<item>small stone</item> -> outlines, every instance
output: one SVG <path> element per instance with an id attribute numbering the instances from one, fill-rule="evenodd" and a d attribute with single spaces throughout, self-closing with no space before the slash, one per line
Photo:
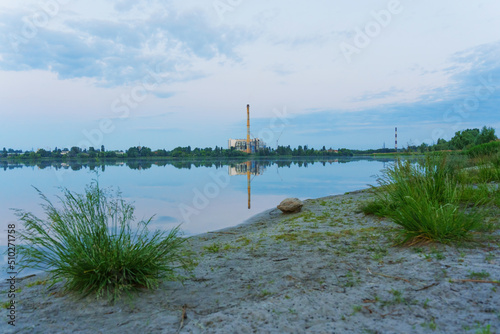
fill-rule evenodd
<path id="1" fill-rule="evenodd" d="M 288 198 L 284 200 L 276 207 L 284 213 L 293 213 L 300 212 L 303 205 L 303 202 L 301 201 L 297 198 Z"/>

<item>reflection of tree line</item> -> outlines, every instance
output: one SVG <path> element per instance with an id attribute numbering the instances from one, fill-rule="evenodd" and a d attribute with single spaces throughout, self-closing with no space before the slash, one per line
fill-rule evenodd
<path id="1" fill-rule="evenodd" d="M 0 169 L 9 170 L 25 167 L 37 167 L 40 169 L 52 168 L 56 170 L 63 169 L 70 169 L 76 171 L 84 169 L 105 171 L 107 166 L 125 166 L 131 169 L 138 170 L 151 169 L 153 165 L 159 167 L 172 166 L 178 169 L 187 169 L 204 167 L 209 168 L 222 168 L 226 166 L 232 167 L 236 169 L 247 162 L 226 160 L 194 161 L 185 160 L 173 161 L 167 161 L 141 160 L 133 159 L 135 160 L 111 161 L 106 161 L 82 163 L 76 160 L 64 162 L 56 161 L 17 162 L 11 163 L 4 161 L 0 161 Z M 292 167 L 290 166 L 306 167 L 317 164 L 325 166 L 329 164 L 346 163 L 363 160 L 385 162 L 394 161 L 390 158 L 364 158 L 360 159 L 352 158 L 324 159 L 325 158 L 292 159 L 286 159 L 252 160 L 252 166 L 258 170 L 275 165 L 279 168 Z"/>

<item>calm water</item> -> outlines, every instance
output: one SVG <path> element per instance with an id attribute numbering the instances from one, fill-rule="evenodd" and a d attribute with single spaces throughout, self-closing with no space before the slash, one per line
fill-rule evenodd
<path id="1" fill-rule="evenodd" d="M 253 215 L 274 207 L 286 197 L 297 197 L 301 199 L 314 198 L 366 188 L 368 184 L 376 184 L 375 177 L 389 160 L 375 160 L 368 158 L 345 160 L 293 160 L 254 161 L 227 165 L 220 163 L 206 163 L 178 162 L 174 164 L 135 163 L 118 163 L 102 166 L 76 165 L 61 165 L 61 163 L 48 163 L 38 166 L 0 165 L 0 182 L 1 186 L 0 201 L 0 215 L 3 227 L 0 233 L 0 247 L 4 250 L 7 243 L 6 227 L 8 223 L 17 222 L 11 207 L 30 211 L 42 217 L 43 212 L 39 205 L 41 201 L 33 187 L 38 188 L 57 204 L 56 195 L 62 194 L 57 187 L 64 187 L 82 193 L 86 184 L 96 178 L 96 170 L 99 174 L 99 182 L 102 187 L 119 187 L 124 198 L 135 203 L 137 219 L 148 218 L 155 214 L 151 228 L 170 229 L 182 223 L 182 229 L 187 236 L 238 225 Z"/>

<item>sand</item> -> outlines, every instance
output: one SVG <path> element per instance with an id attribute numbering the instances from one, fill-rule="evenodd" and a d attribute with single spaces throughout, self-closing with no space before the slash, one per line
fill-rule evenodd
<path id="1" fill-rule="evenodd" d="M 231 228 L 189 238 L 189 242 L 200 258 L 193 278 L 181 283 L 164 282 L 158 290 L 139 292 L 133 302 L 124 297 L 115 304 L 89 297 L 80 299 L 72 294 L 63 294 L 60 282 L 49 288 L 45 285 L 31 285 L 45 279 L 43 274 L 17 282 L 22 290 L 17 294 L 16 327 L 7 324 L 7 310 L 3 311 L 0 332 L 19 333 L 319 333 L 500 333 L 500 286 L 494 280 L 500 280 L 500 240 L 498 230 L 491 240 L 472 247 L 461 248 L 439 245 L 404 248 L 391 246 L 394 226 L 390 221 L 359 213 L 359 203 L 371 196 L 367 191 L 353 193 L 306 201 L 301 213 L 286 215 L 275 209 L 259 214 L 244 224 Z M 7 285 L 3 281 L 0 287 L 2 304 L 7 298 Z"/>

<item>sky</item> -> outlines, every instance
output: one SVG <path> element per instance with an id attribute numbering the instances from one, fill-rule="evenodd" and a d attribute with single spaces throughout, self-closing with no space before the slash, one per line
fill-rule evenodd
<path id="1" fill-rule="evenodd" d="M 253 0 L 120 0 L 108 1 L 86 0 L 3 0 L 0 5 L 0 147 L 28 150 L 104 146 L 108 150 L 124 150 L 132 146 L 172 149 L 179 146 L 206 147 L 227 147 L 228 138 L 246 138 L 246 104 L 250 105 L 252 137 L 263 139 L 271 147 L 278 145 L 364 149 L 394 147 L 394 131 L 397 126 L 399 147 L 436 142 L 438 138 L 450 139 L 456 131 L 472 128 L 493 127 L 500 136 L 500 2 L 496 0 L 459 1 L 455 0 L 356 0 L 273 1 Z"/>

